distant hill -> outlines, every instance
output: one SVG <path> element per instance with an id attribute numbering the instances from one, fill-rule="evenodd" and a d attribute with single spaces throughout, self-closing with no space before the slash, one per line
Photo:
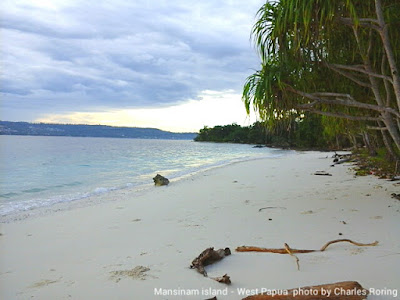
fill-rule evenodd
<path id="1" fill-rule="evenodd" d="M 32 123 L 24 122 L 18 122 L 0 121 L 0 135 L 19 135 L 42 136 L 63 136 L 86 137 L 98 137 L 121 138 L 131 138 L 154 139 L 169 139 L 192 140 L 198 135 L 195 133 L 175 133 L 152 128 L 122 127 L 116 127 L 101 125 L 83 125 L 61 124 Z"/>

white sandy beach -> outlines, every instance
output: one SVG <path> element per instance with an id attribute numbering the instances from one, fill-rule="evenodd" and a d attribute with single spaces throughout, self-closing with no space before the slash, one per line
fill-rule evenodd
<path id="1" fill-rule="evenodd" d="M 250 289 L 284 289 L 350 280 L 358 282 L 373 293 L 390 294 L 385 296 L 370 295 L 367 299 L 394 299 L 400 289 L 400 201 L 392 198 L 391 193 L 400 192 L 399 184 L 370 176 L 354 178 L 348 164 L 331 167 L 331 153 L 309 152 L 292 154 L 281 158 L 248 161 L 206 171 L 178 181 L 172 181 L 168 187 L 155 187 L 148 191 L 137 193 L 123 190 L 107 195 L 113 200 L 95 205 L 67 210 L 14 222 L 0 224 L 0 299 L 205 299 L 214 297 L 206 293 L 227 293 L 227 295 L 217 295 L 217 299 L 243 299 L 239 292 L 253 293 Z M 378 247 L 359 247 L 346 243 L 337 243 L 321 253 L 298 254 L 300 270 L 296 267 L 295 260 L 288 255 L 264 253 L 239 253 L 234 251 L 236 247 L 244 245 L 274 248 L 282 248 L 285 242 L 296 249 L 318 249 L 327 242 L 344 237 L 364 244 L 379 241 Z M 210 277 L 223 276 L 226 272 L 231 278 L 232 284 L 227 286 L 205 277 L 189 268 L 192 260 L 208 247 L 222 248 L 229 247 L 233 254 L 206 268 Z M 314 171 L 328 171 L 333 176 L 314 176 Z M 183 296 L 190 289 L 194 294 L 197 290 L 199 295 Z M 182 295 L 157 295 L 157 293 L 176 293 Z"/>

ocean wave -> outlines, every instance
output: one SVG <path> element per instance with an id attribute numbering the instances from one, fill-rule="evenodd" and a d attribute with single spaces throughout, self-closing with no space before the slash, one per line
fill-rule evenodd
<path id="1" fill-rule="evenodd" d="M 0 196 L 0 216 L 52 206 L 59 203 L 74 202 L 93 196 L 103 195 L 120 189 L 144 186 L 153 184 L 152 178 L 158 173 L 171 179 L 175 180 L 210 169 L 242 161 L 263 158 L 274 158 L 286 155 L 289 151 L 267 148 L 253 149 L 251 145 L 233 144 L 197 143 L 185 141 L 139 140 L 82 139 L 47 139 L 46 145 L 42 145 L 40 139 L 26 139 L 19 137 L 12 137 L 13 143 L 9 143 L 11 148 L 10 152 L 13 156 L 13 161 L 18 160 L 18 165 L 7 165 L 7 176 L 0 184 L 0 188 L 3 192 Z M 12 160 L 5 157 L 6 161 Z M 28 154 L 26 149 L 30 149 Z"/>
<path id="2" fill-rule="evenodd" d="M 53 206 L 60 203 L 72 202 L 77 201 L 94 196 L 111 192 L 119 189 L 126 188 L 127 186 L 119 188 L 115 187 L 100 187 L 96 188 L 89 192 L 80 193 L 72 194 L 59 195 L 45 198 L 36 198 L 28 200 L 20 201 L 11 201 L 0 204 L 0 215 L 4 216 L 7 215 L 29 211 L 36 209 Z"/>

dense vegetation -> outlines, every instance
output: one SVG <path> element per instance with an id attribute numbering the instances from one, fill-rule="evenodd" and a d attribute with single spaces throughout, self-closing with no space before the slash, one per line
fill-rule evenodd
<path id="1" fill-rule="evenodd" d="M 194 141 L 228 142 L 266 145 L 274 147 L 289 148 L 324 149 L 338 149 L 337 141 L 324 132 L 324 128 L 322 124 L 321 116 L 307 115 L 302 118 L 295 120 L 290 124 L 290 128 L 277 126 L 273 130 L 269 130 L 265 123 L 257 122 L 251 126 L 245 127 L 236 124 L 221 126 L 216 126 L 212 128 L 206 127 L 202 128 Z M 342 145 L 349 146 L 349 141 L 342 135 Z"/>
<path id="2" fill-rule="evenodd" d="M 160 139 L 192 139 L 195 137 L 195 133 L 174 133 L 151 128 L 141 128 L 119 127 L 100 125 L 84 125 L 62 124 L 31 123 L 25 122 L 16 122 L 0 121 L 0 135 L 23 135 L 46 136 L 63 136 L 86 137 L 102 137 L 125 138 L 137 138 Z"/>
<path id="3" fill-rule="evenodd" d="M 400 47 L 400 0 L 280 0 L 268 2 L 260 8 L 252 33 L 253 38 L 260 55 L 261 65 L 259 70 L 247 78 L 243 92 L 243 98 L 248 112 L 252 107 L 271 131 L 282 132 L 282 127 L 291 130 L 295 135 L 309 132 L 305 135 L 311 139 L 316 137 L 309 131 L 324 132 L 321 136 L 326 143 L 331 144 L 334 140 L 338 146 L 350 142 L 355 146 L 362 144 L 368 148 L 370 154 L 376 154 L 378 149 L 383 149 L 387 159 L 400 160 L 400 75 L 399 71 Z M 311 123 L 308 128 L 297 121 L 304 114 L 304 121 Z M 321 116 L 316 119 L 310 115 Z M 320 125 L 322 129 L 312 128 Z"/>

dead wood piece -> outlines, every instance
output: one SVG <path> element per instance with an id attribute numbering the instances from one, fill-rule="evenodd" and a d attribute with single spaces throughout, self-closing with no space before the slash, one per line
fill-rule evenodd
<path id="1" fill-rule="evenodd" d="M 269 209 L 287 209 L 284 207 L 262 207 L 264 208 L 260 208 L 259 211 L 260 213 L 262 210 Z"/>
<path id="2" fill-rule="evenodd" d="M 336 164 L 340 164 L 351 161 L 351 158 L 346 158 L 344 159 L 338 160 L 338 161 L 334 163 Z"/>
<path id="3" fill-rule="evenodd" d="M 316 175 L 327 176 L 331 176 L 333 175 L 325 171 L 317 171 L 313 174 Z"/>
<path id="4" fill-rule="evenodd" d="M 330 241 L 325 244 L 320 250 L 321 252 L 326 250 L 326 248 L 330 245 L 334 243 L 343 242 L 348 242 L 357 246 L 374 246 L 378 245 L 378 241 L 376 241 L 372 243 L 367 243 L 367 244 L 355 242 L 349 239 L 338 239 L 336 240 Z"/>
<path id="5" fill-rule="evenodd" d="M 400 200 L 400 194 L 393 193 L 392 192 L 391 197 L 395 199 Z"/>
<path id="6" fill-rule="evenodd" d="M 221 249 L 215 251 L 213 247 L 204 250 L 198 257 L 193 260 L 191 265 L 190 268 L 194 268 L 195 269 L 200 273 L 207 277 L 207 272 L 206 272 L 204 267 L 218 261 L 231 254 L 231 252 L 229 248 Z"/>
<path id="7" fill-rule="evenodd" d="M 337 240 L 333 240 L 328 242 L 319 250 L 297 249 L 291 249 L 287 243 L 284 244 L 285 249 L 279 248 L 265 248 L 250 246 L 241 246 L 236 248 L 236 252 L 264 252 L 282 254 L 288 254 L 296 259 L 297 268 L 300 272 L 299 259 L 294 253 L 302 253 L 321 252 L 325 251 L 328 246 L 335 243 L 342 242 L 348 242 L 357 246 L 374 246 L 378 245 L 378 241 L 371 243 L 366 244 L 362 243 L 355 242 L 349 239 L 339 239 Z"/>
<path id="8" fill-rule="evenodd" d="M 221 283 L 228 284 L 228 285 L 231 284 L 230 276 L 229 276 L 226 274 L 221 277 L 210 278 L 216 281 Z"/>
<path id="9" fill-rule="evenodd" d="M 293 253 L 291 249 L 287 243 L 284 244 L 285 248 L 285 249 L 289 255 L 290 255 L 296 259 L 297 269 L 300 270 L 299 262 L 299 258 L 295 255 Z"/>
<path id="10" fill-rule="evenodd" d="M 238 252 L 264 252 L 282 254 L 288 254 L 287 250 L 286 249 L 278 248 L 267 248 L 251 246 L 241 246 L 234 249 Z M 307 250 L 295 249 L 291 249 L 291 252 L 294 253 L 305 253 L 316 252 L 320 250 Z"/>
<path id="11" fill-rule="evenodd" d="M 378 241 L 371 243 L 366 244 L 353 241 L 349 239 L 339 239 L 337 240 L 329 241 L 319 250 L 297 249 L 290 249 L 291 253 L 303 253 L 320 252 L 325 251 L 328 246 L 334 243 L 343 242 L 348 242 L 357 246 L 374 246 L 378 245 Z M 237 253 L 238 252 L 265 252 L 281 254 L 288 254 L 288 252 L 286 248 L 282 249 L 283 248 L 266 248 L 250 246 L 241 246 L 236 248 Z"/>
<path id="12" fill-rule="evenodd" d="M 212 298 L 204 299 L 207 300 L 217 300 L 217 297 L 215 296 Z"/>
<path id="13" fill-rule="evenodd" d="M 368 290 L 362 287 L 358 282 L 354 281 L 344 281 L 335 283 L 312 286 L 303 287 L 287 290 L 282 290 L 282 293 L 278 294 L 262 294 L 252 295 L 242 299 L 243 300 L 266 300 L 270 299 L 279 300 L 299 299 L 304 300 L 316 300 L 320 299 L 343 300 L 357 300 L 366 299 L 368 295 Z"/>

